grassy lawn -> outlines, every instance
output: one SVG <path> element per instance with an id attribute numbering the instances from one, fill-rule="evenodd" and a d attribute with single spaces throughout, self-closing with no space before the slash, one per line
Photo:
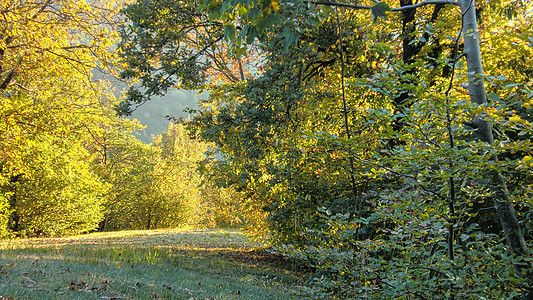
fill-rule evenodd
<path id="1" fill-rule="evenodd" d="M 128 231 L 92 234 L 63 238 L 7 240 L 0 241 L 0 299 L 197 299 L 299 299 L 290 291 L 296 288 L 301 277 L 291 270 L 291 264 L 262 250 L 259 245 L 251 242 L 237 230 L 154 230 L 150 231 Z"/>

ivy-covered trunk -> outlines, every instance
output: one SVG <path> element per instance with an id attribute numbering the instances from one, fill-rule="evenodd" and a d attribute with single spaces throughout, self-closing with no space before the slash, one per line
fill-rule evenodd
<path id="1" fill-rule="evenodd" d="M 487 97 L 484 82 L 478 30 L 477 25 L 475 0 L 460 0 L 460 4 L 463 21 L 464 43 L 467 62 L 467 67 L 469 80 L 468 85 L 468 90 L 471 102 L 480 105 L 487 103 Z M 529 258 L 529 251 L 521 230 L 514 207 L 510 198 L 504 178 L 501 173 L 495 170 L 489 170 L 486 175 L 491 179 L 491 188 L 493 195 L 494 207 L 497 212 L 508 244 L 513 255 L 517 257 Z M 493 144 L 494 140 L 492 132 L 492 127 L 489 121 L 477 118 L 467 124 L 475 129 L 478 138 L 485 143 L 489 144 Z M 532 267 L 531 262 L 521 261 L 517 261 L 515 267 L 518 274 L 525 279 L 531 271 Z M 533 291 L 530 290 L 523 293 L 524 299 L 533 299 Z M 496 162 L 499 158 L 495 155 L 491 158 Z"/>

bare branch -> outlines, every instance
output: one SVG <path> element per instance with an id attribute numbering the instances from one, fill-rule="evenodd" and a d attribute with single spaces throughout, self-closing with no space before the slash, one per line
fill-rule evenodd
<path id="1" fill-rule="evenodd" d="M 443 4 L 443 5 L 448 4 L 459 6 L 459 4 L 457 1 L 447 0 L 427 0 L 416 4 L 399 7 L 391 8 L 391 10 L 396 12 L 401 11 L 408 10 L 428 5 Z M 340 7 L 345 7 L 353 9 L 368 10 L 372 9 L 372 6 L 359 5 L 355 4 L 338 2 L 314 1 L 302 1 L 307 4 L 322 5 Z"/>
<path id="2" fill-rule="evenodd" d="M 34 14 L 31 18 L 31 19 L 35 19 L 49 6 L 52 1 L 53 0 L 48 0 L 40 7 L 39 11 Z"/>
<path id="3" fill-rule="evenodd" d="M 437 5 L 439 4 L 444 5 L 449 4 L 459 6 L 459 4 L 457 1 L 447 0 L 426 0 L 428 1 L 423 1 L 419 3 L 402 7 L 397 8 L 393 8 L 390 10 L 395 11 L 400 11 L 412 9 L 428 5 Z"/>
<path id="4" fill-rule="evenodd" d="M 243 80 L 244 82 L 245 78 L 242 62 L 240 57 L 236 60 L 238 61 L 239 71 L 241 79 L 242 82 Z"/>
<path id="5" fill-rule="evenodd" d="M 0 90 L 5 90 L 14 78 L 16 75 L 17 77 L 17 72 L 16 70 L 12 70 L 6 77 L 0 86 Z"/>
<path id="6" fill-rule="evenodd" d="M 354 9 L 370 9 L 373 7 L 371 6 L 367 6 L 359 5 L 348 3 L 335 2 L 317 1 L 302 1 L 307 4 L 320 5 L 331 6 L 342 7 L 346 7 Z"/>

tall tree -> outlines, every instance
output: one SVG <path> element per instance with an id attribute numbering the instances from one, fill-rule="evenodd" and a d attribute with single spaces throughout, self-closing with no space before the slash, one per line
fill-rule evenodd
<path id="1" fill-rule="evenodd" d="M 469 278 L 467 274 L 481 259 L 493 271 L 514 264 L 517 272 L 494 284 L 503 286 L 507 281 L 513 286 L 503 292 L 508 296 L 523 291 L 524 298 L 530 297 L 528 251 L 501 174 L 513 172 L 528 151 L 528 140 L 508 140 L 508 131 L 499 137 L 502 143 L 495 143 L 486 135 L 493 132 L 492 123 L 500 122 L 497 127 L 527 136 L 531 129 L 526 120 L 512 116 L 507 104 L 494 93 L 498 88 L 492 88 L 491 99 L 503 101 L 488 105 L 485 91 L 478 92 L 486 76 L 480 67 L 479 40 L 487 31 L 477 32 L 474 1 L 425 1 L 414 4 L 403 0 L 396 9 L 383 2 L 372 5 L 315 1 L 204 1 L 202 8 L 223 29 L 230 48 L 240 50 L 249 45 L 259 46 L 265 55 L 264 72 L 253 80 L 220 88 L 210 97 L 219 105 L 198 115 L 193 122 L 203 138 L 216 144 L 216 149 L 225 156 L 216 169 L 224 172 L 226 181 L 254 195 L 261 195 L 257 201 L 267 209 L 272 233 L 283 241 L 322 246 L 319 251 L 311 247 L 298 254 L 313 261 L 319 257 L 316 267 L 325 269 L 332 278 L 329 292 L 345 281 L 353 294 L 357 291 L 349 284 L 357 282 L 371 295 L 434 297 L 436 293 L 448 297 L 469 297 L 493 283 L 491 276 Z M 493 197 L 510 251 L 503 247 L 487 228 L 475 233 L 480 213 L 493 209 L 487 206 L 475 212 L 469 205 Z M 338 212 L 348 215 L 344 239 L 337 245 L 319 237 L 337 232 L 335 227 L 329 233 L 327 228 L 339 220 L 332 217 Z M 483 245 L 515 258 L 510 261 L 486 261 L 470 239 L 474 239 Z M 364 266 L 368 272 L 357 273 L 357 266 L 339 271 L 339 265 L 351 265 L 343 257 L 350 253 L 353 262 L 373 261 Z M 508 96 L 527 105 L 528 85 L 520 76 L 518 85 L 526 88 Z M 522 153 L 501 163 L 497 158 L 499 152 L 518 152 Z M 375 23 L 372 28 L 364 16 L 355 12 L 362 9 L 371 11 Z M 322 253 L 338 253 L 340 263 L 332 266 Z M 364 203 L 364 213 L 354 217 L 352 203 Z M 402 12 L 401 18 L 387 21 L 387 11 Z M 353 193 L 348 178 L 353 177 L 358 185 Z M 464 272 L 458 272 L 456 265 L 465 261 Z M 522 207 L 528 207 L 527 201 L 515 198 Z M 305 234 L 314 230 L 318 231 L 316 239 Z M 468 96 L 458 83 L 460 79 L 468 89 Z M 421 253 L 406 250 L 414 244 Z M 357 250 L 376 258 L 357 256 Z M 408 283 L 401 285 L 398 278 L 401 274 Z M 496 295 L 496 290 L 488 289 L 486 295 Z M 471 131 L 477 132 L 477 139 L 471 139 Z M 379 239 L 366 243 L 365 237 Z M 328 212 L 321 205 L 332 209 Z"/>
<path id="2" fill-rule="evenodd" d="M 235 28 L 224 28 L 222 22 L 210 20 L 207 13 L 198 10 L 198 4 L 192 1 L 173 1 L 165 0 L 151 1 L 145 0 L 132 3 L 123 9 L 122 13 L 130 22 L 122 26 L 120 52 L 124 62 L 128 66 L 121 74 L 123 79 L 139 81 L 141 90 L 134 84 L 128 91 L 128 96 L 118 111 L 123 114 L 131 114 L 132 109 L 148 100 L 152 96 L 160 96 L 165 94 L 167 90 L 173 87 L 179 87 L 187 89 L 204 89 L 206 83 L 219 83 L 226 82 L 233 83 L 245 80 L 257 72 L 257 61 L 260 55 L 251 53 L 244 55 L 243 51 L 238 49 L 230 49 L 223 41 L 225 36 L 229 36 L 235 32 Z"/>
<path id="3" fill-rule="evenodd" d="M 54 226 L 42 224 L 49 229 L 39 228 L 37 220 L 25 214 L 29 209 L 36 213 L 37 203 L 42 203 L 43 207 L 61 206 L 57 199 L 67 200 L 76 216 L 69 215 L 83 225 L 71 231 L 76 232 L 93 229 L 101 215 L 100 209 L 101 199 L 96 200 L 100 183 L 87 165 L 91 158 L 84 148 L 92 138 L 90 133 L 96 131 L 110 121 L 110 105 L 106 108 L 104 103 L 113 103 L 114 97 L 110 87 L 105 81 L 92 81 L 92 72 L 97 69 L 110 73 L 114 72 L 115 60 L 113 41 L 116 37 L 117 7 L 114 1 L 94 2 L 52 0 L 28 2 L 7 0 L 0 3 L 0 174 L 4 189 L 11 193 L 10 204 L 12 223 L 15 229 L 27 226 L 35 230 L 56 234 L 60 231 L 48 231 Z M 94 216 L 79 214 L 75 211 L 85 203 Z M 56 192 L 41 195 L 35 188 L 48 186 Z M 61 153 L 73 161 L 59 160 L 55 155 Z M 87 196 L 80 196 L 82 186 L 88 188 Z M 57 210 L 51 218 L 61 217 L 61 213 Z M 77 188 L 75 178 L 79 179 L 81 184 Z M 60 195 L 60 188 L 67 194 Z"/>

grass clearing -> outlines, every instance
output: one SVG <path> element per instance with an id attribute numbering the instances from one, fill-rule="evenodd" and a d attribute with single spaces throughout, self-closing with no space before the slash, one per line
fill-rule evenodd
<path id="1" fill-rule="evenodd" d="M 290 264 L 260 248 L 259 244 L 251 242 L 237 230 L 162 230 L 97 233 L 65 238 L 52 238 L 9 240 L 0 241 L 0 298 L 15 299 L 227 299 L 296 299 L 301 298 L 291 292 L 299 283 L 301 276 L 290 269 Z"/>

